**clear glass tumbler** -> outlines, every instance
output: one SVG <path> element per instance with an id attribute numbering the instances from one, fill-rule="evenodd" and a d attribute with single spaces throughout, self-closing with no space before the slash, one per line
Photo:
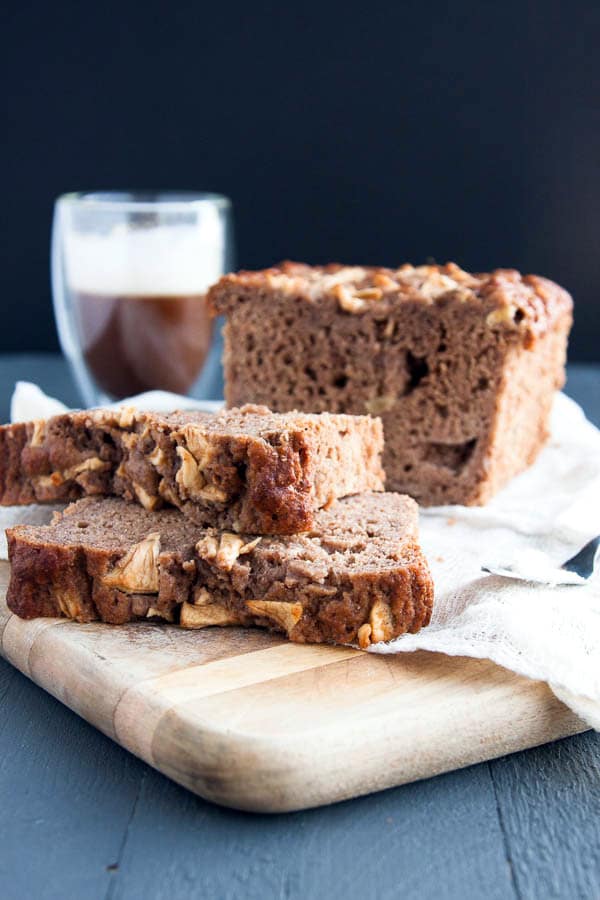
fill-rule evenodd
<path id="1" fill-rule="evenodd" d="M 155 388 L 184 394 L 189 393 L 201 372 L 211 344 L 212 328 L 205 300 L 207 287 L 233 266 L 230 200 L 220 195 L 204 193 L 100 192 L 65 194 L 56 201 L 52 237 L 52 283 L 55 314 L 61 345 L 71 366 L 85 405 L 95 406 Z"/>

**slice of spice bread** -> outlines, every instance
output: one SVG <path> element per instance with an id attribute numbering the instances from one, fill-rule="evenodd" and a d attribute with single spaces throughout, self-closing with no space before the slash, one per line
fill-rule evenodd
<path id="1" fill-rule="evenodd" d="M 72 501 L 86 495 L 115 495 L 138 501 L 146 510 L 158 509 L 165 501 L 177 507 L 197 524 L 240 532 L 290 534 L 311 529 L 316 512 L 338 498 L 364 490 L 383 490 L 384 478 L 381 462 L 383 442 L 381 421 L 369 416 L 276 414 L 261 406 L 247 406 L 218 413 L 176 412 L 171 414 L 137 413 L 131 409 L 83 411 L 60 415 L 48 420 L 0 427 L 0 501 L 3 505 Z"/>
<path id="2" fill-rule="evenodd" d="M 287 262 L 273 269 L 227 275 L 211 288 L 208 296 L 214 312 L 225 316 L 225 395 L 229 407 L 248 402 L 264 403 L 278 412 L 293 409 L 381 415 L 385 434 L 384 464 L 387 490 L 406 492 L 424 504 L 484 504 L 512 477 L 532 463 L 549 436 L 548 421 L 555 390 L 563 385 L 566 344 L 572 318 L 572 302 L 568 293 L 548 279 L 503 269 L 486 274 L 469 274 L 453 264 L 392 269 L 330 265 L 322 268 Z"/>
<path id="3" fill-rule="evenodd" d="M 292 536 L 257 536 L 200 528 L 172 508 L 149 512 L 123 500 L 84 498 L 57 515 L 49 526 L 17 526 L 7 531 L 12 572 L 7 596 L 9 608 L 21 617 L 65 616 L 85 623 L 96 619 L 115 624 L 151 618 L 173 622 L 190 629 L 214 625 L 258 625 L 285 632 L 292 641 L 357 643 L 362 647 L 420 629 L 429 622 L 433 601 L 433 583 L 418 543 L 418 513 L 415 501 L 399 494 L 367 492 L 334 502 L 328 509 L 318 512 L 311 532 Z"/>

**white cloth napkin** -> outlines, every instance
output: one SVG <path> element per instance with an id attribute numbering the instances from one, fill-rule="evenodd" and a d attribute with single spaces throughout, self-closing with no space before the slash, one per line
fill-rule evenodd
<path id="1" fill-rule="evenodd" d="M 525 676 L 547 682 L 558 697 L 593 727 L 600 730 L 600 564 L 587 585 L 552 587 L 523 583 L 484 574 L 481 565 L 509 563 L 526 549 L 543 551 L 556 565 L 563 562 L 600 531 L 600 433 L 585 417 L 578 405 L 560 393 L 553 409 L 551 442 L 531 468 L 515 479 L 486 508 L 442 507 L 421 511 L 421 542 L 432 571 L 436 594 L 432 625 L 418 633 L 372 647 L 370 653 L 399 653 L 421 649 L 488 659 Z M 13 421 L 49 416 L 65 408 L 32 384 L 18 383 L 11 407 Z M 161 411 L 177 408 L 218 409 L 221 401 L 196 401 L 163 392 L 152 392 L 117 404 Z M 6 508 L 0 513 L 0 528 L 22 521 L 48 521 L 51 513 L 42 507 Z M 5 546 L 0 553 L 6 558 Z"/>
<path id="2" fill-rule="evenodd" d="M 527 547 L 543 552 L 560 565 L 600 531 L 600 432 L 585 417 L 579 406 L 563 394 L 558 394 L 553 408 L 551 441 L 531 468 L 516 478 L 485 507 L 442 507 L 421 511 L 420 524 L 421 543 L 431 568 L 436 594 L 431 625 L 416 635 L 408 635 L 372 648 L 372 652 L 393 653 L 424 649 L 449 654 L 489 659 L 520 674 L 547 682 L 558 697 L 593 727 L 600 730 L 600 559 L 592 577 L 586 585 L 550 587 L 483 574 L 480 567 L 487 563 L 510 563 Z"/>

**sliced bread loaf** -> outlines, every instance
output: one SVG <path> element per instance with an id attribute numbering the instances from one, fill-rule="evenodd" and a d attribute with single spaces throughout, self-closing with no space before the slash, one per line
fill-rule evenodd
<path id="1" fill-rule="evenodd" d="M 434 590 L 427 565 L 418 544 L 416 502 L 402 495 L 367 492 L 341 500 L 318 512 L 311 532 L 292 536 L 257 536 L 200 528 L 172 509 L 148 511 L 120 499 L 82 499 L 57 515 L 50 526 L 17 526 L 7 531 L 12 572 L 7 596 L 9 608 L 21 617 L 64 616 L 83 622 L 97 620 L 117 624 L 139 619 L 165 620 L 189 628 L 231 624 L 265 626 L 286 633 L 292 641 L 358 643 L 361 647 L 419 629 L 430 621 Z"/>
<path id="2" fill-rule="evenodd" d="M 200 412 L 138 413 L 130 409 L 82 411 L 60 415 L 47 420 L 0 427 L 0 501 L 3 505 L 71 501 L 86 495 L 115 495 L 138 501 L 147 510 L 155 510 L 166 502 L 179 508 L 195 523 L 239 532 L 289 534 L 311 529 L 316 511 L 343 496 L 366 490 L 382 490 L 384 485 L 381 458 L 383 443 L 381 422 L 368 416 L 276 414 L 263 407 L 247 406 L 214 415 Z"/>
<path id="3" fill-rule="evenodd" d="M 403 266 L 398 269 L 330 265 L 322 268 L 287 262 L 273 269 L 225 275 L 208 293 L 214 312 L 225 316 L 225 395 L 229 406 L 250 402 L 266 403 L 271 409 L 381 415 L 385 434 L 384 464 L 387 490 L 406 492 L 423 504 L 484 504 L 511 478 L 533 462 L 549 435 L 549 415 L 555 390 L 563 384 L 566 345 L 572 317 L 572 300 L 566 291 L 546 278 L 505 270 L 473 275 L 455 265 Z"/>

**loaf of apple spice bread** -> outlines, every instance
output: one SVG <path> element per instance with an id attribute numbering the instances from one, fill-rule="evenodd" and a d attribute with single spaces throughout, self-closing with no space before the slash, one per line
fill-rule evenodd
<path id="1" fill-rule="evenodd" d="M 471 274 L 454 265 L 403 266 L 398 269 L 285 263 L 273 269 L 225 275 L 207 294 L 214 313 L 225 315 L 225 395 L 229 407 L 248 402 L 264 403 L 277 412 L 291 409 L 381 415 L 385 433 L 384 463 L 387 490 L 406 492 L 424 504 L 485 504 L 508 480 L 532 463 L 547 439 L 549 414 L 555 390 L 563 385 L 566 345 L 572 317 L 572 302 L 568 293 L 546 278 L 501 269 L 487 274 Z"/>
<path id="2" fill-rule="evenodd" d="M 368 416 L 276 414 L 261 406 L 247 406 L 215 415 L 197 412 L 176 412 L 166 415 L 122 409 L 117 411 L 103 409 L 62 414 L 48 420 L 0 426 L 0 503 L 4 505 L 72 501 L 87 495 L 115 495 L 139 502 L 146 510 L 156 510 L 166 502 L 179 508 L 197 525 L 256 534 L 291 534 L 312 528 L 316 511 L 342 496 L 369 490 L 384 490 L 384 476 L 380 461 L 383 442 L 381 422 Z"/>
<path id="3" fill-rule="evenodd" d="M 255 536 L 198 527 L 175 509 L 145 510 L 120 499 L 85 498 L 68 507 L 47 526 L 17 526 L 7 531 L 12 570 L 7 597 L 9 608 L 21 617 L 64 616 L 82 622 L 97 620 L 117 624 L 138 620 L 164 620 L 188 628 L 233 624 L 263 626 L 286 633 L 293 642 L 357 643 L 364 649 L 372 643 L 416 631 L 429 622 L 433 600 L 432 580 L 418 544 L 416 503 L 410 498 L 392 493 L 367 492 L 337 501 L 316 514 L 311 532 L 289 536 Z"/>

